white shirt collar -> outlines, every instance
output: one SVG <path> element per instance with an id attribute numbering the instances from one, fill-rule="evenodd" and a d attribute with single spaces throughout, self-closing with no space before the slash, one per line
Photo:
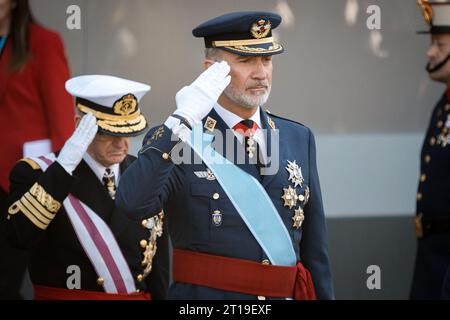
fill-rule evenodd
<path id="1" fill-rule="evenodd" d="M 85 161 L 100 181 L 101 182 L 103 183 L 103 178 L 106 168 L 91 157 L 88 153 L 87 151 L 83 156 L 84 161 Z M 120 166 L 119 164 L 115 164 L 109 167 L 114 173 L 115 177 L 115 183 L 117 187 L 119 181 L 120 175 Z"/>
<path id="2" fill-rule="evenodd" d="M 216 103 L 214 107 L 215 110 L 218 114 L 231 129 L 237 124 L 243 120 L 245 120 L 237 115 L 221 106 L 217 103 Z M 261 121 L 260 111 L 260 107 L 258 107 L 256 112 L 255 113 L 249 120 L 253 121 L 257 124 L 259 128 L 262 128 Z"/>
<path id="3" fill-rule="evenodd" d="M 267 155 L 266 154 L 266 142 L 264 132 L 263 133 L 261 122 L 260 108 L 259 106 L 254 115 L 249 119 L 254 121 L 258 125 L 259 129 L 256 132 L 254 138 L 259 145 L 263 156 L 264 162 L 266 162 Z M 218 114 L 224 121 L 231 130 L 233 127 L 244 119 L 235 114 L 216 103 L 214 107 L 215 110 Z M 234 133 L 239 142 L 243 144 L 244 136 L 238 131 L 234 131 Z"/>

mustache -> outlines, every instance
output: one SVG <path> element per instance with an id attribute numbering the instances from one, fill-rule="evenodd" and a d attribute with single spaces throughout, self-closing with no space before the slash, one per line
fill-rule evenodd
<path id="1" fill-rule="evenodd" d="M 245 88 L 248 89 L 252 89 L 264 87 L 266 89 L 268 89 L 270 85 L 267 81 L 260 81 L 262 82 L 257 82 L 250 85 Z"/>

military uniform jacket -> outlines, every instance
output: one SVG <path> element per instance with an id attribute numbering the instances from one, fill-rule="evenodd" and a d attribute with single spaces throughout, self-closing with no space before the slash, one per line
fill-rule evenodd
<path id="1" fill-rule="evenodd" d="M 441 99 L 435 107 L 432 114 L 421 153 L 421 172 L 417 197 L 417 214 L 421 213 L 427 218 L 439 218 L 446 217 L 450 219 L 450 199 L 449 195 L 450 185 L 450 143 L 449 139 L 450 135 L 450 123 L 449 119 L 450 111 L 450 105 L 448 97 L 445 93 Z"/>
<path id="2" fill-rule="evenodd" d="M 73 227 L 62 203 L 65 198 L 71 193 L 89 207 L 107 223 L 114 235 L 135 279 L 136 288 L 142 292 L 150 292 L 153 298 L 165 298 L 168 284 L 168 240 L 166 235 L 158 240 L 159 249 L 153 261 L 153 270 L 148 277 L 140 281 L 136 280 L 144 271 L 142 263 L 144 248 L 142 241 L 148 239 L 150 233 L 148 229 L 143 227 L 140 220 L 132 220 L 121 210 L 116 207 L 114 202 L 103 185 L 95 175 L 86 162 L 82 161 L 71 177 L 56 161 L 43 173 L 35 162 L 26 159 L 19 162 L 13 169 L 10 176 L 11 190 L 9 201 L 10 206 L 23 199 L 35 184 L 39 185 L 46 194 L 46 207 L 50 212 L 52 208 L 56 208 L 55 201 L 61 203 L 60 208 L 48 225 L 38 226 L 21 211 L 14 214 L 9 214 L 7 218 L 3 217 L 2 226 L 9 242 L 17 248 L 29 250 L 31 257 L 29 269 L 31 278 L 34 284 L 52 287 L 67 288 L 67 280 L 72 273 L 68 272 L 68 266 L 79 266 L 81 273 L 81 290 L 96 291 L 104 291 L 98 276 L 77 237 Z M 119 165 L 122 173 L 135 158 L 129 156 Z M 41 213 L 36 209 L 32 214 L 38 218 Z M 43 198 L 37 198 L 42 203 Z"/>
<path id="3" fill-rule="evenodd" d="M 116 199 L 117 204 L 136 216 L 159 212 L 164 207 L 173 248 L 176 248 L 209 254 L 261 262 L 268 258 L 217 181 L 205 178 L 200 178 L 198 173 L 207 172 L 207 168 L 201 161 L 197 164 L 174 164 L 170 157 L 178 145 L 177 139 L 172 138 L 172 133 L 165 125 L 150 130 L 144 141 L 144 145 L 139 156 L 122 178 Z M 261 121 L 270 136 L 275 128 L 279 130 L 280 165 L 277 174 L 261 177 L 254 164 L 236 164 L 242 169 L 260 181 L 273 202 L 291 237 L 294 250 L 299 261 L 311 272 L 318 298 L 322 299 L 333 298 L 333 293 L 327 249 L 327 236 L 318 175 L 316 167 L 315 144 L 311 131 L 303 125 L 261 112 Z M 256 297 L 183 283 L 174 283 L 169 290 L 169 299 L 252 299 Z M 307 204 L 298 200 L 296 208 L 286 207 L 283 199 L 284 189 L 293 186 L 289 180 L 289 173 L 286 169 L 289 160 L 301 166 L 304 179 L 303 185 L 295 187 L 297 194 L 305 195 L 307 186 L 310 192 L 310 198 Z M 229 129 L 225 123 L 213 109 L 202 123 L 217 121 L 214 128 L 225 135 L 225 130 Z M 293 228 L 294 209 L 303 207 L 305 219 L 301 229 Z M 219 224 L 215 218 L 218 212 L 222 216 Z M 235 148 L 244 148 L 239 142 L 235 141 Z M 272 149 L 269 136 L 267 145 L 268 150 Z M 222 151 L 226 150 L 225 139 Z"/>
<path id="4" fill-rule="evenodd" d="M 433 110 L 421 152 L 421 170 L 417 195 L 416 230 L 419 237 L 413 280 L 410 297 L 414 299 L 439 299 L 443 297 L 443 288 L 447 286 L 447 293 L 450 286 L 450 234 L 447 229 L 450 222 L 450 199 L 449 195 L 450 185 L 450 143 L 449 139 L 450 125 L 449 117 L 450 113 L 450 103 L 447 90 Z M 429 227 L 430 223 L 434 224 L 433 228 Z M 448 275 L 445 281 L 446 272 Z"/>

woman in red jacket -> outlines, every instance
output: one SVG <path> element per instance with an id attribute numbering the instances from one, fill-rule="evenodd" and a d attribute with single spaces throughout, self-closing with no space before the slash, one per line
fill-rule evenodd
<path id="1" fill-rule="evenodd" d="M 34 153 L 44 153 L 59 150 L 74 130 L 74 114 L 72 98 L 65 90 L 64 85 L 69 78 L 69 69 L 65 55 L 62 41 L 58 34 L 42 27 L 35 22 L 30 11 L 28 0 L 0 0 L 0 155 L 0 211 L 6 207 L 6 195 L 9 189 L 8 180 L 9 173 L 14 164 L 23 157 L 25 152 L 27 156 Z M 0 265 L 0 296 L 5 279 L 4 266 Z"/>

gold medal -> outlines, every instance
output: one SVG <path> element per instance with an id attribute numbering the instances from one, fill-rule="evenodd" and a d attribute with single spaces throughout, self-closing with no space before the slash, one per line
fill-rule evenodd
<path id="1" fill-rule="evenodd" d="M 293 227 L 297 229 L 297 230 L 301 227 L 303 222 L 305 218 L 304 216 L 304 212 L 302 208 L 300 206 L 299 208 L 295 210 L 295 213 L 292 219 L 294 222 Z"/>
<path id="2" fill-rule="evenodd" d="M 285 201 L 284 206 L 289 207 L 289 209 L 291 209 L 295 206 L 296 206 L 298 200 L 298 196 L 295 189 L 294 189 L 290 186 L 287 188 L 283 188 L 284 192 L 284 194 L 281 198 Z"/>

